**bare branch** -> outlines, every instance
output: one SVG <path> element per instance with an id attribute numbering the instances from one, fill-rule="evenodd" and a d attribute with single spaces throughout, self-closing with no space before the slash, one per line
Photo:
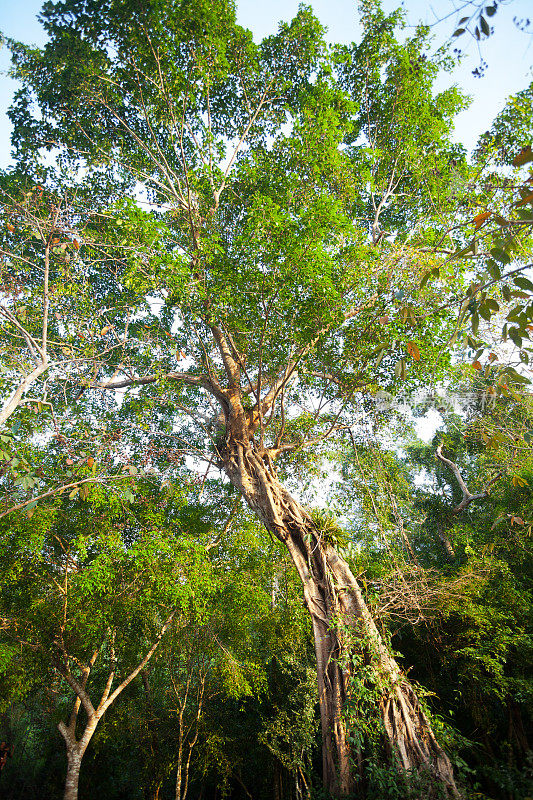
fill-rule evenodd
<path id="1" fill-rule="evenodd" d="M 25 340 L 34 358 L 39 361 L 42 359 L 42 354 L 41 349 L 34 338 L 19 322 L 10 309 L 4 306 L 0 306 L 0 313 L 4 315 L 17 329 Z"/>
<path id="2" fill-rule="evenodd" d="M 24 377 L 13 394 L 4 404 L 0 412 L 0 427 L 4 425 L 7 420 L 15 411 L 19 406 L 25 392 L 47 369 L 49 365 L 46 355 L 41 364 L 35 368 L 32 372 Z"/>
<path id="3" fill-rule="evenodd" d="M 226 403 L 226 396 L 220 387 L 213 382 L 213 380 L 204 375 L 194 375 L 190 373 L 182 372 L 170 372 L 162 375 L 135 376 L 115 381 L 112 379 L 105 381 L 91 384 L 90 388 L 95 388 L 105 390 L 112 390 L 131 387 L 137 385 L 147 385 L 155 383 L 158 380 L 170 380 L 184 383 L 191 386 L 202 387 L 220 401 Z"/>
<path id="4" fill-rule="evenodd" d="M 462 495 L 462 499 L 460 503 L 452 509 L 452 514 L 458 514 L 470 505 L 474 501 L 486 499 L 489 495 L 489 489 L 501 476 L 503 472 L 499 472 L 496 476 L 492 478 L 486 486 L 481 492 L 474 494 L 470 492 L 463 479 L 456 464 L 442 455 L 442 442 L 438 447 L 436 453 L 438 459 L 452 471 L 461 489 Z"/>

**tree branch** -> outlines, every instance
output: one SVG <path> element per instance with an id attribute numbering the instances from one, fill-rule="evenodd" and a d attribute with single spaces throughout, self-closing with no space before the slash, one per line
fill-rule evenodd
<path id="1" fill-rule="evenodd" d="M 489 482 L 481 492 L 474 494 L 470 492 L 463 479 L 456 464 L 442 455 L 442 442 L 438 447 L 436 453 L 438 459 L 452 471 L 460 487 L 462 494 L 462 499 L 459 504 L 452 509 L 452 514 L 458 514 L 470 505 L 474 501 L 486 499 L 489 495 L 489 489 L 501 476 L 503 472 L 500 472 L 493 478 Z"/>
<path id="2" fill-rule="evenodd" d="M 104 703 L 99 706 L 98 711 L 99 716 L 103 715 L 109 706 L 113 703 L 116 698 L 134 679 L 144 668 L 151 658 L 157 649 L 165 633 L 172 623 L 177 610 L 175 608 L 166 620 L 158 634 L 155 642 L 146 655 L 138 665 L 122 682 L 107 699 Z"/>

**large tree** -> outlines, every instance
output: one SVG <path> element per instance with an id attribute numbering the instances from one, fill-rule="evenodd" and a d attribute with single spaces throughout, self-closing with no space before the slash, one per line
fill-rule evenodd
<path id="1" fill-rule="evenodd" d="M 458 200 L 467 190 L 463 151 L 449 141 L 453 115 L 464 103 L 456 89 L 436 95 L 432 87 L 440 62 L 428 56 L 423 28 L 400 44 L 395 35 L 399 15 L 386 17 L 374 2 L 361 3 L 362 42 L 350 47 L 328 48 L 318 22 L 307 8 L 258 45 L 236 22 L 231 2 L 68 0 L 46 4 L 42 17 L 50 41 L 41 51 L 12 43 L 16 75 L 24 82 L 12 110 L 19 172 L 11 180 L 70 193 L 68 224 L 57 225 L 59 256 L 75 243 L 77 271 L 97 315 L 105 309 L 106 326 L 87 335 L 115 337 L 118 346 L 90 350 L 71 333 L 72 375 L 44 369 L 35 380 L 47 379 L 47 397 L 57 416 L 63 408 L 81 420 L 112 419 L 141 465 L 185 462 L 200 474 L 220 474 L 239 492 L 270 533 L 286 546 L 300 577 L 314 632 L 322 729 L 324 783 L 334 795 L 352 792 L 358 753 L 353 751 L 343 709 L 362 656 L 379 679 L 382 726 L 392 760 L 405 770 L 426 772 L 436 790 L 457 795 L 452 769 L 413 688 L 379 634 L 357 579 L 323 520 L 310 512 L 286 487 L 296 483 L 304 449 L 319 453 L 323 442 L 353 425 L 372 392 L 402 382 L 415 388 L 444 367 L 456 329 L 447 304 L 456 300 L 463 280 L 458 266 L 435 258 L 430 249 L 453 222 Z M 60 347 L 71 322 L 59 293 L 50 299 L 48 348 Z M 10 222 L 10 244 L 22 257 L 9 265 L 15 286 L 24 283 L 27 242 Z M 439 267 L 439 281 L 420 289 L 420 281 Z M 31 350 L 32 342 L 21 332 L 20 348 Z"/>

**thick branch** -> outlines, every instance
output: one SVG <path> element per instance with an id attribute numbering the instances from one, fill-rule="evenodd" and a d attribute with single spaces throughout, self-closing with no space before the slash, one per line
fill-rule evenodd
<path id="1" fill-rule="evenodd" d="M 456 464 L 442 455 L 442 444 L 440 444 L 437 449 L 436 453 L 439 460 L 452 471 L 461 489 L 462 494 L 462 498 L 459 504 L 453 508 L 452 513 L 458 514 L 470 505 L 474 501 L 486 499 L 489 495 L 488 489 L 501 477 L 501 472 L 494 477 L 481 492 L 474 494 L 470 492 L 463 479 Z"/>
<path id="2" fill-rule="evenodd" d="M 77 696 L 69 719 L 68 728 L 72 734 L 73 738 L 75 739 L 76 722 L 81 704 L 81 700 L 79 696 Z M 99 653 L 97 648 L 93 653 L 89 662 L 83 669 L 82 674 L 81 686 L 85 690 L 91 670 L 95 663 Z M 63 735 L 63 731 L 61 731 Z"/>
<path id="3" fill-rule="evenodd" d="M 27 390 L 48 368 L 49 364 L 46 355 L 40 365 L 23 379 L 13 394 L 4 404 L 0 412 L 0 428 L 4 425 L 7 420 L 16 410 L 20 404 L 24 394 Z"/>
<path id="4" fill-rule="evenodd" d="M 202 387 L 224 404 L 228 402 L 222 389 L 215 384 L 213 380 L 204 375 L 195 375 L 184 372 L 170 372 L 163 375 L 136 376 L 119 380 L 111 380 L 91 384 L 91 388 L 96 388 L 106 390 L 112 390 L 136 386 L 147 385 L 155 383 L 158 379 L 169 380 L 184 383 L 191 386 Z"/>
<path id="5" fill-rule="evenodd" d="M 224 366 L 231 389 L 235 392 L 240 390 L 240 372 L 239 365 L 231 350 L 230 346 L 220 327 L 215 326 L 210 327 L 222 358 Z"/>
<path id="6" fill-rule="evenodd" d="M 62 677 L 75 693 L 80 700 L 89 718 L 92 718 L 96 712 L 91 700 L 85 688 L 75 679 L 67 668 L 65 671 L 59 671 Z"/>

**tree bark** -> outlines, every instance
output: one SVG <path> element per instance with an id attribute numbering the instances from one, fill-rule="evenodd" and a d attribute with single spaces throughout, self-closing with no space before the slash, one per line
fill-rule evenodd
<path id="1" fill-rule="evenodd" d="M 181 787 L 182 789 L 182 765 L 183 755 L 182 714 L 180 714 L 179 727 L 178 754 L 178 762 L 176 775 L 175 796 L 175 800 L 182 800 Z"/>
<path id="2" fill-rule="evenodd" d="M 438 525 L 438 532 L 439 538 L 445 552 L 448 561 L 451 562 L 455 561 L 456 554 L 452 544 L 449 538 L 444 527 L 439 520 Z"/>
<path id="3" fill-rule="evenodd" d="M 363 649 L 368 663 L 372 665 L 384 689 L 380 704 L 380 711 L 390 759 L 408 772 L 425 772 L 437 791 L 458 798 L 450 761 L 439 745 L 414 690 L 383 642 L 359 586 L 346 561 L 340 557 L 332 543 L 324 540 L 309 514 L 279 482 L 269 450 L 259 447 L 252 437 L 244 437 L 242 426 L 234 432 L 228 425 L 225 449 L 222 454 L 222 465 L 232 484 L 240 491 L 247 503 L 269 531 L 287 547 L 302 582 L 305 602 L 312 619 L 317 666 L 317 675 L 322 734 L 323 780 L 326 788 L 334 797 L 346 797 L 353 793 L 359 754 L 353 753 L 349 743 L 346 718 L 343 714 L 349 694 L 351 673 L 350 652 Z"/>
<path id="4" fill-rule="evenodd" d="M 64 800 L 77 800 L 78 794 L 79 777 L 82 757 L 80 753 L 75 749 L 68 752 L 67 758 L 68 762 L 66 779 L 65 781 Z"/>
<path id="5" fill-rule="evenodd" d="M 64 800 L 77 800 L 80 770 L 83 757 L 84 754 L 97 726 L 98 720 L 90 717 L 80 740 L 77 740 L 75 734 L 75 719 L 73 725 L 67 727 L 64 723 L 59 723 L 58 727 L 65 741 L 67 749 L 67 770 L 64 793 Z"/>

